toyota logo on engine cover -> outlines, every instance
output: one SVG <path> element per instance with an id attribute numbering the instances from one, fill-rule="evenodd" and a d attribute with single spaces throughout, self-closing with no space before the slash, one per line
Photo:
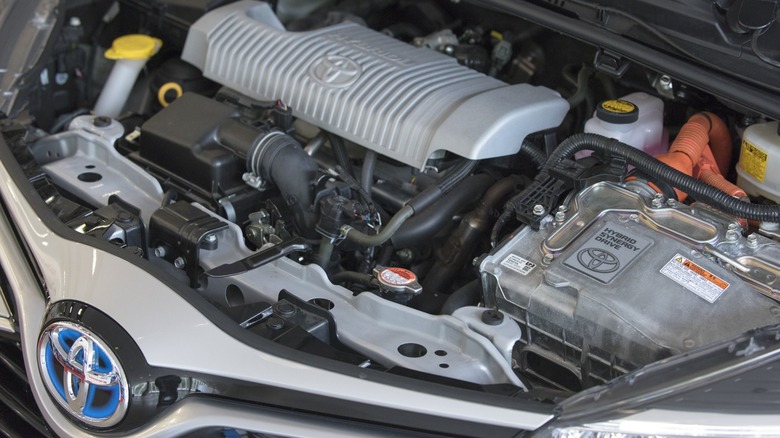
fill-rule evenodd
<path id="1" fill-rule="evenodd" d="M 596 248 L 587 248 L 580 251 L 577 255 L 577 259 L 581 265 L 592 272 L 601 273 L 610 273 L 616 271 L 620 266 L 620 262 L 618 258 L 610 252 Z"/>
<path id="2" fill-rule="evenodd" d="M 355 83 L 361 75 L 362 70 L 359 64 L 351 59 L 340 55 L 328 55 L 319 59 L 312 64 L 309 70 L 310 76 L 317 82 L 322 85 L 333 88 L 345 88 Z"/>
<path id="3" fill-rule="evenodd" d="M 75 323 L 61 321 L 50 324 L 41 335 L 38 348 L 40 370 L 44 381 L 52 397 L 68 412 L 74 417 L 90 425 L 98 427 L 109 427 L 115 425 L 124 417 L 128 404 L 128 384 L 124 373 L 118 360 L 109 347 L 99 338 L 88 330 Z"/>

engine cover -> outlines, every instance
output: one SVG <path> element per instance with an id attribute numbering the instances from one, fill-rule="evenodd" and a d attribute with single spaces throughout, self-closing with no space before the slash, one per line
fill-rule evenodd
<path id="1" fill-rule="evenodd" d="M 219 8 L 205 15 L 190 28 L 182 58 L 200 68 L 206 77 L 258 100 L 282 100 L 292 108 L 295 116 L 405 164 L 420 168 L 434 151 L 445 150 L 470 159 L 486 159 L 515 154 L 527 134 L 557 127 L 569 109 L 569 104 L 551 89 L 524 84 L 510 85 L 460 65 L 452 58 L 432 50 L 414 47 L 375 31 L 350 22 L 306 32 L 286 32 L 267 4 L 253 1 L 242 1 Z"/>
<path id="2" fill-rule="evenodd" d="M 640 195 L 610 183 L 599 183 L 583 190 L 575 197 L 563 221 L 548 218 L 539 232 L 526 227 L 480 265 L 484 286 L 494 293 L 499 307 L 525 328 L 525 345 L 516 352 L 516 359 L 526 371 L 560 385 L 560 372 L 568 372 L 571 377 L 566 387 L 573 390 L 605 382 L 619 375 L 668 356 L 735 337 L 751 329 L 780 322 L 778 303 L 764 295 L 716 260 L 705 255 L 711 249 L 748 264 L 761 246 L 761 254 L 776 254 L 778 245 L 762 237 L 751 245 L 736 232 L 737 222 L 704 206 L 649 207 Z M 764 259 L 764 266 L 774 263 Z"/>

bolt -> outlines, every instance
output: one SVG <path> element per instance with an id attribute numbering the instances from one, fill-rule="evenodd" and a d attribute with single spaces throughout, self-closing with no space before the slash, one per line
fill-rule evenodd
<path id="1" fill-rule="evenodd" d="M 127 212 L 122 211 L 117 214 L 117 221 L 123 223 L 127 223 L 132 221 L 133 217 L 133 215 Z"/>
<path id="2" fill-rule="evenodd" d="M 731 231 L 736 231 L 738 229 L 738 225 L 735 223 L 730 223 L 728 226 L 728 230 Z"/>
<path id="3" fill-rule="evenodd" d="M 747 246 L 753 248 L 757 247 L 758 243 L 758 237 L 755 233 L 751 233 L 751 234 L 747 236 Z"/>
<path id="4" fill-rule="evenodd" d="M 280 318 L 273 316 L 268 319 L 266 323 L 268 327 L 269 328 L 273 330 L 278 330 L 283 328 L 285 324 L 284 320 Z"/>
<path id="5" fill-rule="evenodd" d="M 105 128 L 110 126 L 112 122 L 112 120 L 108 117 L 102 116 L 98 116 L 94 118 L 93 118 L 92 122 L 95 127 L 100 128 Z"/>
<path id="6" fill-rule="evenodd" d="M 213 243 L 217 241 L 217 237 L 216 234 L 209 234 L 204 237 L 204 241 L 208 243 Z"/>
<path id="7" fill-rule="evenodd" d="M 559 211 L 555 213 L 555 221 L 559 222 L 563 222 L 564 221 L 566 216 L 565 212 L 561 211 Z"/>
<path id="8" fill-rule="evenodd" d="M 488 309 L 490 310 L 485 310 L 482 314 L 481 318 L 482 322 L 488 325 L 495 326 L 500 324 L 503 322 L 504 316 L 501 312 L 495 309 Z"/>
<path id="9" fill-rule="evenodd" d="M 548 265 L 553 261 L 555 257 L 554 256 L 553 254 L 545 254 L 543 258 L 543 264 Z"/>
<path id="10" fill-rule="evenodd" d="M 80 27 L 82 23 L 81 22 L 80 18 L 76 16 L 72 16 L 69 21 L 69 25 L 72 27 Z"/>
<path id="11" fill-rule="evenodd" d="M 472 263 L 473 266 L 477 266 L 479 264 L 480 258 L 479 256 L 473 258 Z"/>
<path id="12" fill-rule="evenodd" d="M 737 240 L 738 238 L 738 232 L 734 230 L 730 229 L 729 229 L 726 234 L 726 240 L 730 242 L 733 242 Z"/>
<path id="13" fill-rule="evenodd" d="M 666 203 L 668 207 L 676 208 L 678 204 L 676 200 L 671 198 L 669 199 L 668 199 Z"/>
<path id="14" fill-rule="evenodd" d="M 538 204 L 533 207 L 533 214 L 537 216 L 541 216 L 545 214 L 545 209 L 543 205 Z"/>
<path id="15" fill-rule="evenodd" d="M 637 221 L 639 216 L 636 214 L 632 214 L 630 215 L 629 216 L 629 220 L 633 221 Z"/>
<path id="16" fill-rule="evenodd" d="M 165 257 L 166 253 L 166 249 L 162 246 L 160 246 L 155 248 L 154 249 L 154 255 L 159 258 L 161 258 Z"/>
<path id="17" fill-rule="evenodd" d="M 186 264 L 185 260 L 181 257 L 177 257 L 174 261 L 174 267 L 178 269 L 182 269 L 184 268 Z"/>
<path id="18" fill-rule="evenodd" d="M 651 203 L 652 207 L 657 208 L 661 208 L 664 204 L 664 197 L 663 195 L 659 193 L 658 195 L 657 193 Z"/>
<path id="19" fill-rule="evenodd" d="M 295 314 L 297 310 L 295 306 L 290 303 L 279 303 L 276 307 L 277 312 L 281 315 L 289 317 Z"/>
<path id="20" fill-rule="evenodd" d="M 683 342 L 683 346 L 688 349 L 693 348 L 696 344 L 694 340 L 690 339 L 685 339 Z"/>

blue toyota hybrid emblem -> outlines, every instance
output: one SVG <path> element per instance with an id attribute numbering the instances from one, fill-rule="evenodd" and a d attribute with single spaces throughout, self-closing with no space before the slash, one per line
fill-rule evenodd
<path id="1" fill-rule="evenodd" d="M 75 323 L 61 321 L 50 324 L 43 332 L 40 338 L 38 347 L 39 363 L 43 379 L 51 395 L 66 411 L 79 420 L 96 427 L 109 427 L 118 423 L 125 415 L 128 404 L 128 383 L 120 364 L 113 352 L 102 340 L 88 330 Z"/>

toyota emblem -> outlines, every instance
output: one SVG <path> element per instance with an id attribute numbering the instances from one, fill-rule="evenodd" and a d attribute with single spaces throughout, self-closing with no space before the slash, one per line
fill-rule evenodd
<path id="1" fill-rule="evenodd" d="M 580 251 L 577 255 L 577 259 L 581 265 L 592 272 L 604 274 L 614 272 L 620 268 L 620 260 L 613 254 L 604 250 L 596 248 L 587 248 Z"/>
<path id="2" fill-rule="evenodd" d="M 104 428 L 112 426 L 121 421 L 127 411 L 128 401 L 128 385 L 126 377 L 118 360 L 106 343 L 87 329 L 75 323 L 61 321 L 50 324 L 43 332 L 38 345 L 39 365 L 43 379 L 51 395 L 58 404 L 74 417 L 92 426 Z"/>
<path id="3" fill-rule="evenodd" d="M 348 87 L 356 82 L 360 76 L 362 72 L 360 65 L 352 59 L 338 55 L 328 55 L 319 59 L 312 64 L 309 70 L 310 76 L 318 83 L 324 86 L 335 88 L 344 88 Z"/>

